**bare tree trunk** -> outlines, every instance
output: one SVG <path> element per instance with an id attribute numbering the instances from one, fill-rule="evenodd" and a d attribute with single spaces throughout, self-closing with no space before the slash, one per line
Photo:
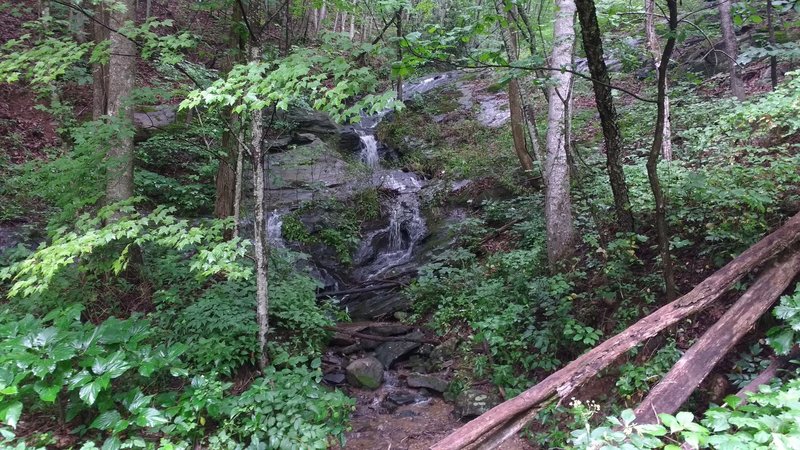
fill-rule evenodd
<path id="1" fill-rule="evenodd" d="M 715 366 L 752 328 L 755 323 L 783 293 L 800 270 L 800 252 L 795 251 L 762 273 L 756 281 L 726 313 L 698 340 L 691 347 L 653 389 L 649 393 L 636 409 L 636 423 L 656 423 L 658 419 L 657 414 L 674 414 Z"/>
<path id="2" fill-rule="evenodd" d="M 524 123 L 525 119 L 521 99 L 521 93 L 518 78 L 512 78 L 509 82 L 508 89 L 510 116 L 510 122 L 515 152 L 524 171 L 530 173 L 533 171 L 533 161 L 527 150 L 524 127 Z M 514 27 L 513 21 L 509 20 L 508 26 L 501 32 L 507 52 L 510 65 L 518 60 L 518 52 L 516 34 Z M 496 9 L 499 15 L 503 13 L 504 3 L 501 1 L 496 3 Z"/>
<path id="3" fill-rule="evenodd" d="M 325 0 L 323 0 L 321 9 L 320 9 L 318 22 L 317 27 L 315 30 L 315 34 L 319 35 L 319 33 L 322 29 L 324 25 L 324 21 L 326 17 L 327 11 L 327 5 Z"/>
<path id="4" fill-rule="evenodd" d="M 401 44 L 400 39 L 403 35 L 402 28 L 402 7 L 395 12 L 395 20 L 397 36 L 398 40 L 397 45 L 397 52 L 398 62 L 402 62 L 403 57 L 402 48 Z M 402 76 L 398 76 L 396 84 L 396 88 L 397 98 L 399 101 L 403 101 L 403 80 Z"/>
<path id="5" fill-rule="evenodd" d="M 136 59 L 137 51 L 134 42 L 119 33 L 111 33 L 111 38 L 108 84 L 108 99 L 107 114 L 128 126 L 132 126 L 133 106 L 131 102 L 131 95 L 134 87 Z M 133 197 L 133 133 L 121 133 L 111 145 L 107 154 L 109 165 L 107 170 L 106 203 L 113 203 Z M 125 0 L 122 4 L 125 10 L 115 9 L 110 13 L 110 27 L 118 31 L 127 22 L 134 20 L 135 0 Z"/>
<path id="6" fill-rule="evenodd" d="M 645 26 L 646 44 L 650 52 L 656 71 L 659 72 L 660 64 L 661 50 L 655 30 L 655 0 L 645 0 L 646 15 L 645 16 Z M 662 145 L 662 157 L 667 161 L 671 161 L 673 157 L 672 153 L 671 134 L 671 125 L 668 86 L 665 89 L 665 94 L 664 103 L 662 109 L 665 118 Z"/>
<path id="7" fill-rule="evenodd" d="M 622 142 L 610 84 L 610 79 L 604 58 L 602 38 L 597 18 L 594 0 L 575 0 L 581 25 L 582 37 L 583 44 L 590 70 L 597 108 L 599 113 L 604 137 L 606 152 L 606 164 L 615 204 L 615 211 L 618 223 L 622 230 L 630 232 L 634 231 L 634 222 L 629 199 L 627 186 L 621 162 L 621 152 Z"/>
<path id="8" fill-rule="evenodd" d="M 152 0 L 146 0 L 146 4 L 145 17 L 146 19 L 150 18 L 151 14 Z"/>
<path id="9" fill-rule="evenodd" d="M 93 120 L 97 120 L 102 116 L 106 115 L 108 106 L 107 94 L 108 90 L 108 66 L 100 63 L 94 63 L 92 66 L 93 88 L 93 99 L 92 103 L 93 109 Z M 104 24 L 108 24 L 108 14 L 103 4 L 98 4 L 94 10 L 94 14 L 95 20 L 92 27 L 93 40 L 95 44 L 99 44 L 108 39 L 108 31 Z"/>
<path id="10" fill-rule="evenodd" d="M 355 13 L 352 13 L 350 19 L 350 24 L 349 37 L 352 41 L 355 37 Z"/>
<path id="11" fill-rule="evenodd" d="M 256 264 L 256 284 L 257 316 L 259 344 L 259 367 L 263 370 L 268 364 L 267 348 L 269 328 L 269 294 L 268 271 L 268 241 L 266 233 L 266 215 L 265 192 L 267 176 L 262 146 L 263 136 L 263 114 L 260 110 L 253 113 L 251 119 L 251 145 L 255 207 L 254 216 L 254 248 Z M 252 62 L 260 59 L 260 48 L 253 46 L 250 51 Z"/>
<path id="12" fill-rule="evenodd" d="M 578 387 L 598 374 L 626 352 L 686 317 L 703 310 L 717 300 L 745 275 L 786 249 L 800 241 L 800 212 L 777 230 L 764 238 L 699 284 L 689 293 L 657 310 L 620 333 L 610 338 L 514 398 L 499 405 L 453 432 L 433 446 L 432 450 L 459 450 L 519 417 L 549 399 L 564 399 L 569 397 Z"/>
<path id="13" fill-rule="evenodd" d="M 730 77 L 730 87 L 733 94 L 741 101 L 745 99 L 745 91 L 737 63 L 738 53 L 738 44 L 734 29 L 731 12 L 731 1 L 727 0 L 717 2 L 719 11 L 721 31 L 726 53 L 726 59 L 729 63 Z"/>
<path id="14" fill-rule="evenodd" d="M 768 38 L 768 42 L 773 50 L 776 42 L 775 37 L 775 33 L 773 19 L 773 9 L 772 0 L 767 0 L 767 16 Z M 778 82 L 777 61 L 777 57 L 773 55 L 770 58 L 770 72 L 771 84 L 773 91 L 777 86 Z"/>
<path id="15" fill-rule="evenodd" d="M 234 209 L 233 213 L 234 223 L 233 237 L 235 238 L 239 236 L 240 232 L 241 201 L 243 178 L 243 161 L 244 149 L 242 145 L 244 138 L 244 134 L 240 128 L 237 149 L 237 158 L 235 180 L 234 205 Z"/>
<path id="16" fill-rule="evenodd" d="M 550 98 L 548 116 L 548 129 L 546 141 L 546 154 L 544 171 L 545 191 L 545 213 L 547 233 L 547 251 L 550 264 L 554 265 L 572 255 L 575 236 L 571 207 L 570 190 L 570 176 L 567 160 L 568 134 L 566 116 L 568 112 L 571 95 L 572 72 L 555 71 L 551 79 L 553 84 L 550 90 Z M 556 0 L 557 9 L 554 26 L 554 41 L 550 63 L 552 67 L 571 68 L 572 56 L 575 38 L 574 27 L 575 5 L 573 0 Z"/>
<path id="17" fill-rule="evenodd" d="M 663 51 L 658 71 L 658 92 L 657 96 L 658 108 L 653 144 L 650 150 L 646 167 L 655 203 L 655 219 L 658 238 L 659 251 L 662 261 L 663 276 L 665 283 L 666 296 L 668 300 L 673 300 L 677 295 L 677 289 L 675 284 L 671 256 L 669 237 L 666 221 L 666 202 L 658 175 L 657 169 L 659 154 L 662 148 L 666 118 L 664 105 L 667 97 L 667 75 L 669 62 L 676 40 L 676 32 L 678 23 L 677 0 L 667 0 L 669 11 L 669 20 L 670 34 Z"/>

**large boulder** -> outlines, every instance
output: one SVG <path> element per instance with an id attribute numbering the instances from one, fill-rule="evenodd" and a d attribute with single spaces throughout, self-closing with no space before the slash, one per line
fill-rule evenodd
<path id="1" fill-rule="evenodd" d="M 370 356 L 358 359 L 350 363 L 345 369 L 348 382 L 352 385 L 358 387 L 362 387 L 370 389 L 377 389 L 382 384 L 384 372 L 383 366 L 380 361 L 373 357 Z"/>

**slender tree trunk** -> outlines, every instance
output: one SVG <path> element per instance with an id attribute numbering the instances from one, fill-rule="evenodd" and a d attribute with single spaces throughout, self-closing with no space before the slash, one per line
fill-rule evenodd
<path id="1" fill-rule="evenodd" d="M 774 50 L 775 42 L 775 33 L 773 19 L 773 9 L 772 0 L 767 0 L 767 17 L 768 37 L 768 41 L 772 50 Z M 770 58 L 770 72 L 771 84 L 773 91 L 777 86 L 778 82 L 777 59 L 773 54 Z"/>
<path id="2" fill-rule="evenodd" d="M 661 63 L 661 50 L 655 30 L 655 0 L 645 0 L 646 15 L 645 16 L 645 28 L 646 42 L 657 73 Z M 662 155 L 665 161 L 672 161 L 671 126 L 668 85 L 665 89 L 665 96 L 662 109 L 665 119 L 662 143 Z"/>
<path id="3" fill-rule="evenodd" d="M 544 170 L 545 192 L 545 213 L 547 233 L 547 244 L 548 260 L 552 266 L 572 255 L 575 236 L 571 206 L 570 191 L 570 177 L 566 153 L 568 145 L 566 138 L 568 134 L 566 116 L 571 95 L 572 73 L 557 71 L 552 76 L 552 85 L 549 90 L 548 130 L 546 141 L 546 154 Z M 556 0 L 557 9 L 554 26 L 553 48 L 550 62 L 550 66 L 570 68 L 575 38 L 574 27 L 575 5 L 573 0 Z"/>
<path id="4" fill-rule="evenodd" d="M 355 37 L 355 14 L 353 13 L 350 18 L 350 24 L 349 37 L 352 41 Z"/>
<path id="5" fill-rule="evenodd" d="M 98 63 L 94 63 L 92 67 L 93 87 L 93 120 L 97 120 L 107 114 L 108 70 L 108 65 Z M 103 4 L 98 4 L 95 8 L 94 12 L 95 21 L 93 21 L 92 29 L 93 41 L 98 45 L 109 38 L 107 28 L 103 25 L 108 23 L 108 14 Z"/>
<path id="6" fill-rule="evenodd" d="M 216 189 L 214 213 L 214 217 L 225 218 L 234 214 L 235 188 L 237 174 L 234 170 L 234 165 L 239 153 L 239 141 L 237 137 L 238 116 L 234 113 L 231 108 L 227 108 L 225 112 L 227 124 L 222 136 L 222 146 L 226 151 L 226 155 L 220 160 L 215 182 Z M 228 37 L 228 54 L 225 59 L 224 66 L 225 72 L 229 72 L 241 58 L 241 50 L 242 44 L 237 24 L 242 20 L 241 10 L 238 5 L 233 5 L 231 12 L 231 22 Z"/>
<path id="7" fill-rule="evenodd" d="M 508 91 L 510 115 L 510 122 L 515 152 L 524 171 L 530 173 L 533 171 L 533 161 L 527 150 L 524 127 L 525 118 L 521 100 L 521 93 L 518 79 L 515 77 L 510 80 L 508 86 Z M 518 51 L 516 35 L 513 22 L 510 19 L 508 26 L 502 33 L 510 65 L 518 60 Z M 503 14 L 504 3 L 501 1 L 495 4 L 498 14 Z"/>
<path id="8" fill-rule="evenodd" d="M 321 9 L 320 10 L 319 14 L 319 18 L 315 32 L 317 36 L 324 26 L 324 21 L 326 17 L 327 13 L 327 5 L 325 0 L 323 0 Z"/>
<path id="9" fill-rule="evenodd" d="M 675 45 L 678 22 L 677 0 L 667 0 L 669 11 L 669 21 L 670 33 L 664 48 L 658 70 L 658 110 L 653 142 L 646 166 L 651 188 L 655 201 L 655 217 L 659 248 L 662 261 L 663 274 L 667 299 L 671 301 L 677 296 L 677 290 L 674 279 L 668 231 L 666 221 L 666 201 L 660 183 L 657 170 L 658 160 L 664 137 L 664 130 L 666 119 L 664 106 L 666 99 L 668 65 Z"/>
<path id="10" fill-rule="evenodd" d="M 146 0 L 146 6 L 145 17 L 146 19 L 150 18 L 151 14 L 152 0 Z"/>
<path id="11" fill-rule="evenodd" d="M 244 150 L 241 143 L 244 141 L 244 134 L 240 128 L 239 135 L 239 144 L 237 147 L 237 158 L 235 180 L 234 203 L 233 218 L 234 216 L 234 224 L 233 237 L 235 238 L 239 236 L 240 232 L 241 201 L 243 178 L 243 160 Z"/>
<path id="12" fill-rule="evenodd" d="M 258 334 L 259 340 L 259 366 L 262 370 L 268 366 L 267 346 L 269 329 L 269 294 L 268 271 L 268 241 L 266 233 L 266 206 L 265 192 L 267 176 L 262 146 L 263 136 L 263 114 L 260 110 L 253 113 L 251 119 L 251 147 L 253 170 L 253 184 L 255 204 L 254 235 L 254 248 L 256 264 L 256 289 Z M 252 62 L 260 59 L 260 50 L 254 45 L 250 52 Z"/>
<path id="13" fill-rule="evenodd" d="M 621 162 L 621 152 L 622 142 L 610 84 L 610 79 L 604 58 L 602 38 L 597 19 L 594 0 L 576 0 L 576 4 L 581 27 L 583 44 L 593 82 L 596 104 L 600 117 L 606 149 L 606 164 L 615 204 L 615 213 L 621 230 L 632 232 L 634 228 L 634 223 L 630 205 L 627 186 Z"/>
<path id="14" fill-rule="evenodd" d="M 116 32 L 110 35 L 111 42 L 108 81 L 107 114 L 128 127 L 132 127 L 133 108 L 131 95 L 134 90 L 136 58 L 137 52 L 135 44 L 129 39 Z M 133 132 L 123 132 L 112 142 L 107 154 L 109 165 L 107 170 L 106 203 L 113 203 L 133 197 Z M 135 0 L 126 0 L 121 2 L 124 6 L 124 10 L 114 9 L 110 14 L 110 27 L 116 30 L 121 29 L 126 22 L 133 22 L 134 16 Z"/>
<path id="15" fill-rule="evenodd" d="M 720 26 L 726 53 L 727 54 L 725 60 L 729 63 L 730 79 L 730 87 L 733 94 L 741 101 L 745 99 L 745 91 L 737 63 L 738 53 L 738 44 L 734 29 L 731 12 L 731 1 L 728 0 L 718 1 L 718 5 L 720 20 Z"/>
<path id="16" fill-rule="evenodd" d="M 402 48 L 400 39 L 403 35 L 402 28 L 402 8 L 396 11 L 395 16 L 395 22 L 398 41 L 397 42 L 397 53 L 398 63 L 401 63 L 403 58 Z M 403 99 L 403 77 L 400 75 L 398 75 L 396 86 L 397 100 L 402 101 Z"/>

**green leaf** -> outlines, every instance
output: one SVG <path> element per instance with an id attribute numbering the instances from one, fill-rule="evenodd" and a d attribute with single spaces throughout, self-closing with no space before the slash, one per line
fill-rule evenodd
<path id="1" fill-rule="evenodd" d="M 115 436 L 112 436 L 105 440 L 101 450 L 120 450 L 122 446 L 122 443 L 119 438 Z"/>
<path id="2" fill-rule="evenodd" d="M 79 397 L 86 403 L 90 406 L 94 404 L 101 389 L 102 389 L 100 380 L 98 379 L 87 384 L 80 389 L 79 393 Z"/>
<path id="3" fill-rule="evenodd" d="M 164 424 L 168 423 L 168 419 L 158 410 L 154 408 L 147 408 L 138 415 L 136 419 L 136 424 L 141 427 L 153 427 Z"/>
<path id="4" fill-rule="evenodd" d="M 20 401 L 15 401 L 10 404 L 4 408 L 0 412 L 0 417 L 1 421 L 14 429 L 16 429 L 17 424 L 22 412 L 23 405 Z"/>
<path id="5" fill-rule="evenodd" d="M 48 386 L 40 382 L 34 383 L 34 390 L 38 393 L 40 398 L 42 401 L 51 403 L 55 401 L 58 395 L 62 388 L 62 384 L 52 385 Z"/>
<path id="6" fill-rule="evenodd" d="M 115 410 L 110 410 L 105 412 L 100 415 L 94 420 L 90 426 L 92 428 L 103 430 L 107 430 L 113 427 L 121 420 L 121 416 L 119 412 Z"/>

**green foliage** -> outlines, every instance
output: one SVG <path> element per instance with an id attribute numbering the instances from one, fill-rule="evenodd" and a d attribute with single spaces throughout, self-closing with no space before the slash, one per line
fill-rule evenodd
<path id="1" fill-rule="evenodd" d="M 31 34 L 26 34 L 17 39 L 11 39 L 0 48 L 0 81 L 7 83 L 15 83 L 23 80 L 40 89 L 56 81 L 63 76 L 77 63 L 81 61 L 91 46 L 89 43 L 79 44 L 69 40 L 59 39 L 50 37 L 32 42 Z"/>
<path id="2" fill-rule="evenodd" d="M 594 343 L 599 337 L 598 331 L 572 317 L 573 309 L 572 302 L 576 297 L 572 280 L 564 275 L 548 276 L 549 271 L 546 263 L 543 224 L 537 219 L 521 228 L 527 232 L 534 228 L 538 233 L 530 233 L 524 247 L 505 253 L 497 253 L 480 262 L 474 254 L 464 249 L 449 250 L 437 255 L 432 262 L 422 267 L 418 278 L 406 291 L 417 315 L 430 314 L 431 325 L 440 332 L 446 332 L 466 323 L 474 332 L 474 341 L 486 345 L 494 363 L 491 369 L 492 380 L 516 393 L 532 382 L 527 374 L 534 370 L 552 370 L 558 366 L 560 354 L 574 355 L 579 350 Z M 497 220 L 529 215 L 536 202 L 522 201 L 503 204 L 486 203 L 486 217 Z M 485 371 L 485 365 L 478 362 L 479 371 Z"/>
<path id="3" fill-rule="evenodd" d="M 766 369 L 770 362 L 769 358 L 762 356 L 763 348 L 759 343 L 755 343 L 748 348 L 745 352 L 740 353 L 738 358 L 734 365 L 732 373 L 728 374 L 728 379 L 738 388 L 743 388 L 764 370 Z"/>
<path id="4" fill-rule="evenodd" d="M 0 327 L 0 418 L 6 425 L 15 428 L 22 414 L 27 411 L 41 409 L 61 410 L 60 421 L 71 421 L 80 415 L 89 415 L 88 426 L 81 426 L 83 431 L 96 430 L 108 436 L 106 443 L 118 440 L 117 435 L 134 433 L 145 428 L 156 429 L 170 421 L 162 410 L 155 407 L 152 395 L 148 395 L 139 388 L 154 379 L 168 374 L 182 377 L 185 373 L 178 358 L 186 347 L 180 345 L 166 346 L 153 346 L 148 341 L 151 335 L 147 321 L 135 317 L 127 320 L 109 319 L 98 326 L 80 321 L 82 306 L 73 306 L 54 310 L 41 320 L 29 315 L 18 319 L 8 310 L 3 313 Z"/>
<path id="5" fill-rule="evenodd" d="M 50 161 L 32 161 L 22 168 L 20 175 L 9 181 L 9 186 L 15 187 L 33 197 L 43 200 L 56 208 L 57 213 L 51 220 L 51 226 L 57 227 L 69 223 L 73 223 L 80 212 L 86 208 L 97 204 L 104 195 L 105 183 L 105 171 L 112 162 L 103 158 L 116 139 L 133 136 L 133 129 L 129 121 L 109 118 L 86 122 L 70 130 L 70 136 L 74 144 L 72 151 Z M 25 186 L 38 186 L 34 191 Z"/>
<path id="6" fill-rule="evenodd" d="M 253 313 L 255 304 L 255 290 L 251 283 L 236 282 L 231 281 L 214 285 L 208 289 L 194 302 L 180 312 L 174 322 L 168 324 L 170 335 L 187 346 L 186 361 L 197 371 L 201 373 L 217 372 L 226 376 L 231 376 L 241 367 L 247 364 L 254 365 L 258 358 L 257 324 Z"/>
<path id="7" fill-rule="evenodd" d="M 682 352 L 677 348 L 674 340 L 669 342 L 657 351 L 650 359 L 643 363 L 629 362 L 622 365 L 620 369 L 620 375 L 616 383 L 619 394 L 628 399 L 638 394 L 644 393 L 648 391 L 653 383 L 661 378 L 678 360 L 682 356 Z"/>
<path id="8" fill-rule="evenodd" d="M 210 221 L 202 226 L 190 226 L 186 220 L 180 220 L 172 215 L 173 209 L 160 207 L 148 215 L 140 215 L 128 202 L 102 208 L 94 218 L 85 213 L 75 224 L 75 232 L 64 227 L 56 231 L 51 243 L 40 248 L 25 260 L 14 265 L 0 270 L 0 281 L 13 281 L 8 296 L 27 296 L 47 290 L 51 281 L 66 269 L 75 268 L 74 263 L 80 260 L 85 270 L 92 269 L 101 272 L 119 274 L 126 268 L 131 248 L 153 245 L 184 251 L 192 249 L 196 251 L 190 268 L 202 279 L 221 273 L 232 279 L 249 278 L 251 269 L 241 265 L 239 260 L 245 253 L 248 243 L 237 238 L 229 241 L 223 240 L 223 231 L 231 225 L 224 221 Z M 118 246 L 122 248 L 111 256 L 101 251 Z M 123 213 L 123 218 L 109 222 L 110 218 Z M 101 257 L 92 260 L 93 254 Z"/>
<path id="9" fill-rule="evenodd" d="M 354 401 L 338 391 L 328 391 L 319 384 L 321 380 L 320 359 L 315 359 L 310 363 L 311 369 L 290 360 L 288 368 L 278 369 L 271 366 L 265 370 L 264 377 L 255 381 L 248 390 L 231 400 L 226 406 L 224 423 L 221 428 L 210 440 L 211 447 L 221 449 L 242 448 L 236 444 L 250 442 L 252 448 L 285 449 L 295 448 L 312 449 L 329 448 L 329 436 L 338 438 L 342 446 L 348 417 L 354 406 Z M 252 446 L 259 441 L 263 446 Z"/>
<path id="10" fill-rule="evenodd" d="M 333 250 L 341 262 L 348 264 L 352 261 L 352 254 L 360 241 L 360 230 L 362 223 L 378 218 L 380 211 L 380 201 L 377 189 L 366 189 L 344 201 L 331 198 L 304 203 L 300 208 L 283 217 L 282 226 L 282 235 L 286 240 L 300 243 L 308 246 L 318 244 L 322 244 Z M 302 219 L 308 215 L 312 216 L 315 223 L 310 231 Z M 321 228 L 318 223 L 325 224 Z"/>
<path id="11" fill-rule="evenodd" d="M 798 448 L 800 444 L 800 402 L 800 380 L 793 380 L 778 389 L 762 386 L 759 392 L 749 396 L 745 404 L 738 398 L 733 396 L 726 398 L 726 404 L 706 411 L 699 424 L 692 413 L 680 412 L 675 415 L 659 414 L 660 424 L 646 425 L 633 424 L 634 415 L 631 410 L 624 410 L 619 417 L 609 417 L 603 426 L 593 428 L 587 420 L 584 428 L 573 431 L 573 445 L 578 449 L 600 448 L 609 449 L 659 449 L 678 450 L 682 442 L 694 448 L 732 449 L 747 448 L 759 449 L 782 448 Z"/>
<path id="12" fill-rule="evenodd" d="M 774 308 L 773 315 L 784 322 L 784 326 L 775 327 L 769 330 L 767 341 L 777 354 L 786 355 L 800 340 L 800 284 L 798 284 L 793 294 L 788 295 L 781 297 L 779 305 Z"/>
<path id="13" fill-rule="evenodd" d="M 362 111 L 375 113 L 390 107 L 400 108 L 401 104 L 395 101 L 393 92 L 389 91 L 381 95 L 369 94 L 359 99 L 355 104 L 348 106 L 346 101 L 356 95 L 375 90 L 376 80 L 371 70 L 366 67 L 354 67 L 336 48 L 324 47 L 320 49 L 297 48 L 286 57 L 259 61 L 252 61 L 247 64 L 237 65 L 229 72 L 226 79 L 218 80 L 205 90 L 190 92 L 180 108 L 193 108 L 202 105 L 217 107 L 233 107 L 234 112 L 259 111 L 272 106 L 285 110 L 292 102 L 300 100 L 312 104 L 313 108 L 328 112 L 337 120 L 358 120 Z"/>
<path id="14" fill-rule="evenodd" d="M 139 194 L 146 196 L 154 203 L 172 206 L 184 214 L 201 214 L 210 212 L 214 199 L 214 185 L 207 180 L 213 180 L 217 170 L 218 158 L 222 156 L 223 150 L 215 146 L 207 147 L 208 143 L 220 142 L 222 126 L 212 120 L 207 119 L 193 122 L 189 127 L 171 128 L 155 135 L 136 146 L 136 160 L 138 168 L 135 172 L 135 186 Z"/>

